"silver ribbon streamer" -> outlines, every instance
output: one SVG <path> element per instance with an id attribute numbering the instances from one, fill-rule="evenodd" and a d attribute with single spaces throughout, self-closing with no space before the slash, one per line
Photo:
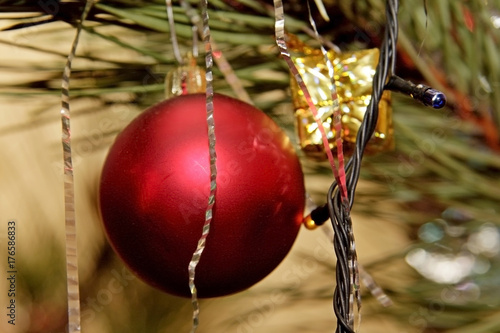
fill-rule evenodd
<path id="1" fill-rule="evenodd" d="M 340 183 L 338 184 L 341 191 L 342 199 L 348 202 L 348 196 L 345 181 L 345 171 L 343 149 L 343 145 L 341 135 L 342 130 L 341 115 L 335 81 L 334 74 L 334 67 L 328 56 L 325 48 L 320 43 L 320 47 L 326 63 L 331 83 L 331 95 L 333 103 L 333 108 L 335 132 L 335 139 L 337 148 L 338 170 L 338 175 Z M 321 40 L 320 36 L 317 30 L 316 24 L 312 16 L 309 1 L 307 1 L 307 5 L 310 23 L 313 29 L 314 34 L 317 40 Z"/>
<path id="2" fill-rule="evenodd" d="M 285 40 L 285 19 L 284 15 L 283 4 L 281 0 L 274 0 L 275 18 L 275 26 L 276 42 L 280 52 L 288 66 L 297 83 L 302 91 L 319 129 L 325 149 L 332 171 L 337 182 L 339 185 L 341 183 L 336 165 L 331 151 L 329 147 L 329 143 L 323 126 L 321 120 L 318 116 L 317 111 L 302 77 L 292 60 Z"/>
<path id="3" fill-rule="evenodd" d="M 171 38 L 173 49 L 174 55 L 178 63 L 178 64 L 183 65 L 183 59 L 180 53 L 179 46 L 178 48 L 177 36 L 175 30 L 175 23 L 173 18 L 173 14 L 172 1 L 170 0 L 166 0 L 166 6 L 167 16 L 169 24 Z"/>
<path id="4" fill-rule="evenodd" d="M 206 76 L 206 119 L 208 130 L 209 156 L 210 158 L 210 192 L 208 200 L 208 204 L 205 215 L 205 221 L 203 225 L 202 234 L 198 242 L 197 247 L 188 266 L 189 278 L 189 285 L 192 297 L 193 315 L 191 333 L 195 332 L 199 324 L 199 314 L 200 310 L 195 283 L 195 275 L 196 269 L 206 245 L 206 240 L 209 233 L 213 214 L 213 207 L 215 203 L 215 195 L 217 187 L 216 179 L 217 177 L 217 170 L 216 161 L 217 159 L 215 147 L 216 142 L 215 131 L 213 97 L 214 93 L 212 84 L 213 78 L 212 70 L 213 64 L 213 58 L 210 29 L 209 24 L 208 5 L 207 0 L 202 1 L 203 28 L 202 31 L 205 48 Z"/>
<path id="5" fill-rule="evenodd" d="M 74 184 L 71 139 L 70 116 L 69 91 L 69 83 L 71 72 L 72 61 L 74 59 L 83 23 L 93 5 L 93 1 L 89 0 L 86 4 L 77 27 L 76 34 L 63 72 L 61 98 L 61 107 L 62 137 L 64 172 L 64 193 L 65 203 L 66 263 L 67 285 L 68 311 L 68 333 L 81 332 L 80 299 L 79 290 L 78 262 L 77 249 L 77 238 L 75 212 L 75 205 Z"/>

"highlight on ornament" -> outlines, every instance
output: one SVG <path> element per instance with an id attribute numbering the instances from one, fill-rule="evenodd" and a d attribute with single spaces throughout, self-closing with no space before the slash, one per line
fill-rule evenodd
<path id="1" fill-rule="evenodd" d="M 168 99 L 147 109 L 119 134 L 109 152 L 102 171 L 99 194 L 101 215 L 107 236 L 113 248 L 133 272 L 151 285 L 171 294 L 190 297 L 187 268 L 201 234 L 210 187 L 209 177 L 210 171 L 206 129 L 205 94 L 187 94 Z M 305 202 L 305 193 L 301 165 L 290 140 L 273 120 L 255 107 L 230 97 L 214 93 L 214 116 L 217 141 L 217 189 L 211 230 L 206 241 L 206 249 L 196 271 L 196 285 L 199 297 L 212 297 L 226 295 L 246 289 L 267 276 L 285 257 L 295 240 L 302 222 Z"/>

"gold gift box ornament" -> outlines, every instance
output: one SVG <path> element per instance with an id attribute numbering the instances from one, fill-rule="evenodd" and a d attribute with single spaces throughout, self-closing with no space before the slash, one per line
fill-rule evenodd
<path id="1" fill-rule="evenodd" d="M 352 52 L 337 53 L 332 50 L 328 51 L 327 55 L 334 67 L 334 79 L 341 116 L 341 123 L 344 154 L 351 155 L 354 149 L 358 132 L 371 98 L 373 79 L 380 54 L 378 48 Z M 328 139 L 331 151 L 336 152 L 334 114 L 334 103 L 331 92 L 332 81 L 328 74 L 328 68 L 323 53 L 318 49 L 311 48 L 300 41 L 297 37 L 289 35 L 289 48 L 293 60 L 306 86 L 320 118 Z M 291 81 L 292 98 L 295 111 L 296 126 L 301 148 L 307 156 L 319 160 L 326 160 L 326 154 L 319 129 L 302 91 L 292 76 Z M 391 98 L 390 91 L 385 90 L 379 103 L 379 115 L 374 134 L 368 143 L 365 152 L 370 154 L 394 149 Z"/>

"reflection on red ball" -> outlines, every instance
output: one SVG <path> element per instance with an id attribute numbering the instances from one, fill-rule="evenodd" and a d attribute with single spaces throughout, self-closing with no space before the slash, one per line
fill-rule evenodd
<path id="1" fill-rule="evenodd" d="M 205 99 L 204 93 L 176 97 L 160 103 L 148 109 L 135 119 L 117 138 L 110 150 L 102 172 L 100 187 L 100 207 L 105 230 L 113 248 L 131 269 L 146 282 L 168 293 L 189 297 L 188 278 L 188 266 L 201 234 L 208 202 L 210 175 Z M 230 294 L 248 288 L 269 274 L 285 257 L 295 240 L 302 220 L 305 194 L 301 168 L 293 147 L 284 133 L 267 115 L 250 105 L 226 96 L 214 94 L 214 112 L 218 176 L 213 219 L 205 250 L 197 267 L 195 283 L 200 297 L 212 297 Z"/>

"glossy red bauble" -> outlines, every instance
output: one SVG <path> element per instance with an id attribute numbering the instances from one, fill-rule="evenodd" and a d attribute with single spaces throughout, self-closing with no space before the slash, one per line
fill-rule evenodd
<path id="1" fill-rule="evenodd" d="M 202 231 L 209 194 L 210 175 L 205 94 L 194 94 L 175 97 L 160 103 L 143 112 L 119 135 L 110 150 L 103 169 L 100 186 L 100 208 L 105 230 L 111 245 L 132 271 L 148 283 L 162 290 L 176 295 L 189 296 L 188 279 L 188 266 Z M 293 244 L 302 221 L 305 195 L 302 171 L 293 147 L 281 129 L 264 113 L 247 104 L 232 98 L 216 94 L 214 98 L 214 113 L 218 176 L 212 224 L 205 249 L 196 270 L 196 284 L 199 297 L 212 297 L 230 294 L 248 288 L 266 276 L 281 262 Z"/>

